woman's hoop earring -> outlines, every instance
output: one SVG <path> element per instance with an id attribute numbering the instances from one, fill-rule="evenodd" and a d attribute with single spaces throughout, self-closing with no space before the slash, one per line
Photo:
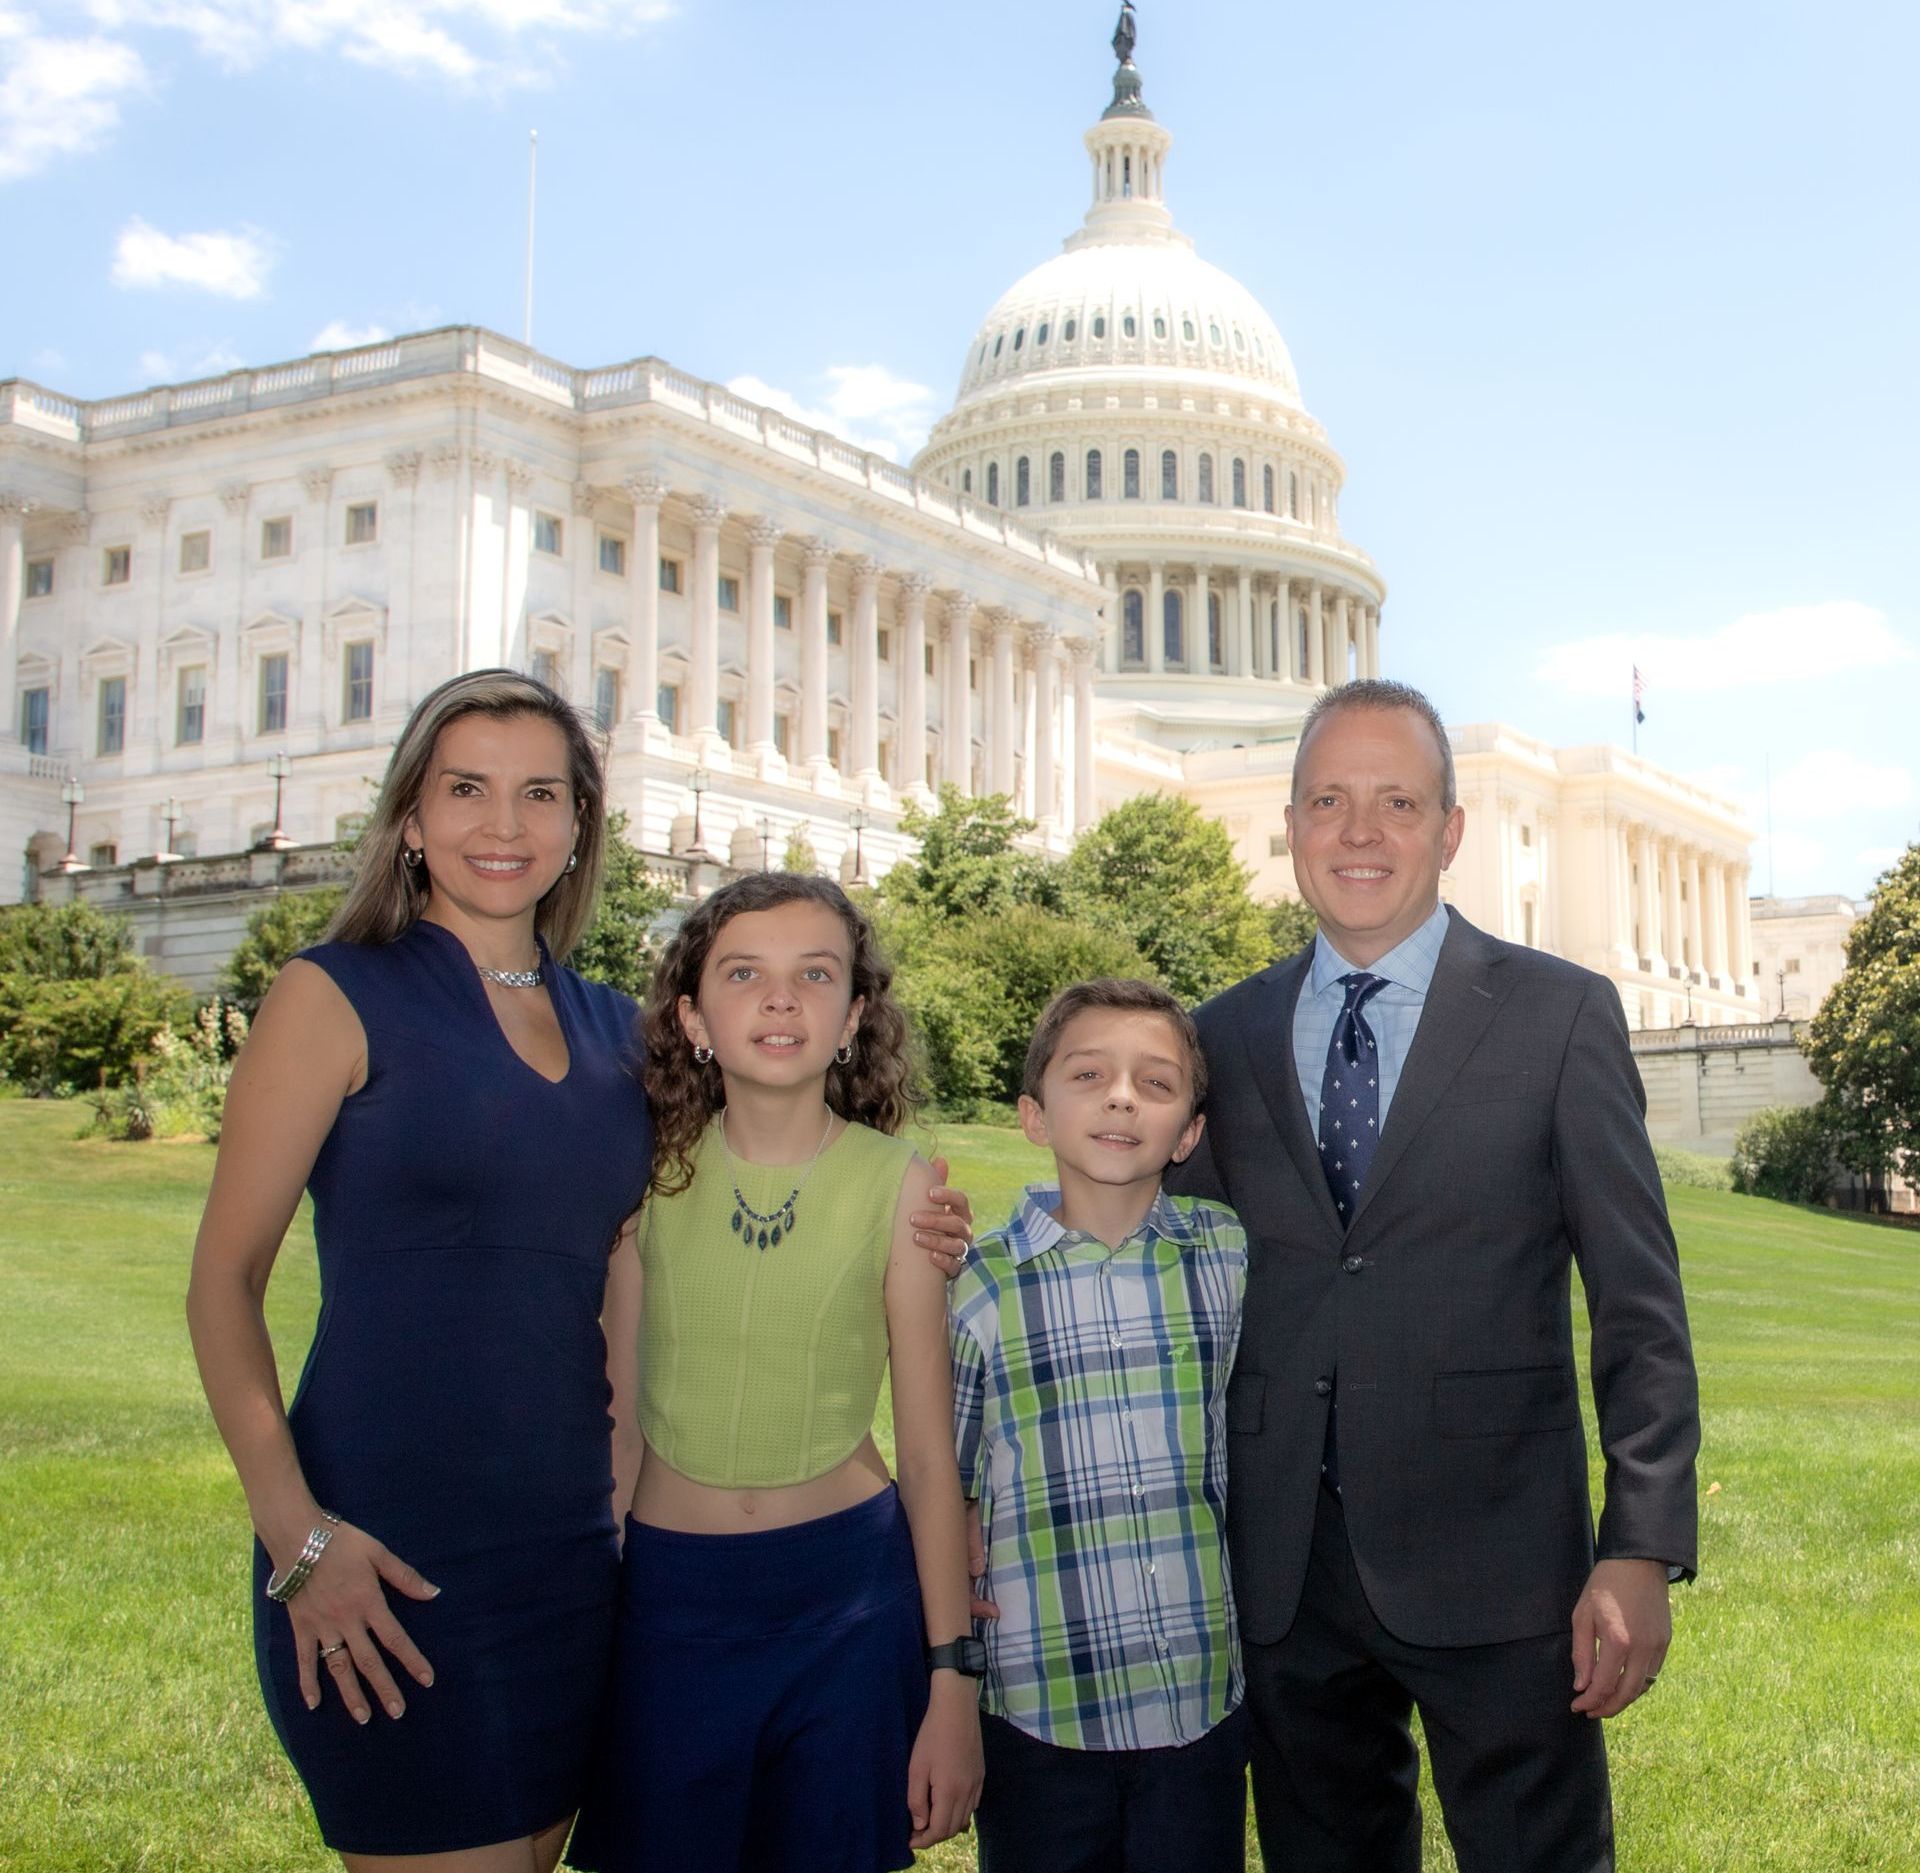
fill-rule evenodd
<path id="1" fill-rule="evenodd" d="M 423 850 L 403 845 L 401 854 L 403 862 L 409 870 L 417 870 L 423 862 Z"/>
<path id="2" fill-rule="evenodd" d="M 853 1056 L 853 1048 L 851 1040 L 842 1044 L 840 1048 L 836 1050 L 835 1057 L 836 1062 L 843 1066 L 850 1064 Z"/>
<path id="3" fill-rule="evenodd" d="M 692 1057 L 696 1064 L 703 1067 L 712 1062 L 714 1055 L 713 1049 L 709 1046 L 697 1045 L 692 1048 Z"/>
<path id="4" fill-rule="evenodd" d="M 571 853 L 564 869 L 565 874 L 571 874 L 576 870 L 578 862 L 578 851 Z"/>

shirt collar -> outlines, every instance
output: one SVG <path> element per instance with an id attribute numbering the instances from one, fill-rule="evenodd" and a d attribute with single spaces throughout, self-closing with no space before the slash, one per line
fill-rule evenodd
<path id="1" fill-rule="evenodd" d="M 1052 1181 L 1027 1185 L 1007 1227 L 1007 1238 L 1014 1264 L 1022 1265 L 1068 1240 L 1085 1240 L 1081 1233 L 1069 1231 L 1059 1220 L 1060 1186 Z M 1193 1240 L 1188 1221 L 1163 1186 L 1139 1227 L 1128 1237 L 1129 1242 L 1158 1237 L 1181 1247 Z"/>
<path id="2" fill-rule="evenodd" d="M 1433 912 L 1419 927 L 1366 971 L 1423 998 L 1429 990 L 1449 922 L 1446 904 L 1437 902 Z M 1308 989 L 1315 996 L 1337 986 L 1341 977 L 1354 972 L 1357 967 L 1343 958 L 1322 931 L 1317 933 Z"/>

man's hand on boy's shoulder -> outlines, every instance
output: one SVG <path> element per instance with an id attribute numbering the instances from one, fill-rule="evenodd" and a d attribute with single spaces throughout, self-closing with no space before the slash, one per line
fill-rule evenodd
<path id="1" fill-rule="evenodd" d="M 948 1186 L 949 1164 L 944 1155 L 934 1157 L 930 1162 L 936 1181 L 928 1193 L 928 1202 L 935 1207 L 910 1214 L 916 1244 L 933 1259 L 950 1281 L 966 1266 L 971 1244 L 973 1217 L 971 1202 L 964 1191 Z"/>

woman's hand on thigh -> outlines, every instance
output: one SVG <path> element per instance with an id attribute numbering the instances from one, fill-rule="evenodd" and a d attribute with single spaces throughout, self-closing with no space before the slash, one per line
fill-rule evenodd
<path id="1" fill-rule="evenodd" d="M 433 1670 L 394 1616 L 383 1590 L 383 1581 L 415 1600 L 432 1600 L 441 1591 L 362 1529 L 341 1522 L 306 1584 L 285 1604 L 294 1630 L 301 1691 L 310 1711 L 321 1703 L 319 1676 L 323 1666 L 350 1714 L 360 1723 L 371 1721 L 368 1687 L 392 1719 L 404 1715 L 405 1703 L 383 1657 L 382 1647 L 423 1687 L 433 1684 Z"/>

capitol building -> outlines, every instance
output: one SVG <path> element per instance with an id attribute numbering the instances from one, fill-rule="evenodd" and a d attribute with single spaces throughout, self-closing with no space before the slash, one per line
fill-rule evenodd
<path id="1" fill-rule="evenodd" d="M 412 705 L 458 670 L 505 663 L 539 675 L 595 715 L 609 737 L 611 790 L 642 850 L 677 875 L 775 862 L 795 833 L 843 877 L 878 875 L 907 849 L 900 815 L 943 785 L 1010 796 L 1054 853 L 1107 809 L 1143 791 L 1180 793 L 1225 824 L 1261 898 L 1293 891 L 1283 820 L 1300 717 L 1326 686 L 1391 671 L 1396 631 L 1380 569 L 1340 528 L 1345 465 L 1305 403 L 1283 334 L 1245 288 L 1197 255 L 1168 208 L 1170 133 L 1150 113 L 1124 28 L 1111 103 L 1085 136 L 1091 199 L 1082 227 L 995 302 L 963 352 L 956 400 L 907 469 L 651 357 L 583 370 L 481 328 L 453 327 L 110 400 L 79 402 L 24 380 L 0 381 L 0 848 L 0 898 L 79 896 L 126 908 L 289 879 L 288 860 L 353 830 Z M 1636 1028 L 1761 1020 L 1748 895 L 1748 828 L 1731 802 L 1612 746 L 1556 749 L 1500 724 L 1452 727 L 1468 832 L 1446 894 L 1483 927 L 1607 972 Z"/>

